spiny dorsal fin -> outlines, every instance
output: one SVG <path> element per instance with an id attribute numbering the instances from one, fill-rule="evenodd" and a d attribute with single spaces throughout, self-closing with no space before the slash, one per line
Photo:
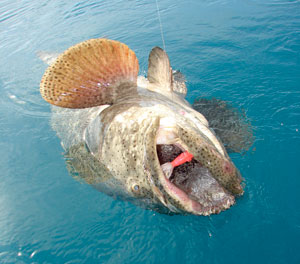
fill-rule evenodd
<path id="1" fill-rule="evenodd" d="M 150 90 L 154 85 L 157 89 L 167 91 L 172 91 L 172 69 L 171 69 L 169 60 L 168 56 L 165 51 L 158 47 L 154 47 L 151 51 L 149 55 L 148 64 L 148 73 L 147 77 L 149 81 L 150 85 Z"/>
<path id="2" fill-rule="evenodd" d="M 46 70 L 40 84 L 40 91 L 43 98 L 50 103 L 61 107 L 70 108 L 86 108 L 101 105 L 114 103 L 117 98 L 136 89 L 136 85 L 139 68 L 138 61 L 134 52 L 126 45 L 117 41 L 105 39 L 91 39 L 80 43 L 71 47 L 58 57 L 54 63 Z"/>
<path id="3" fill-rule="evenodd" d="M 172 78 L 173 76 L 172 83 L 173 91 L 177 93 L 184 98 L 186 98 L 185 97 L 187 93 L 187 88 L 185 83 L 186 81 L 184 75 L 178 70 L 172 72 Z"/>

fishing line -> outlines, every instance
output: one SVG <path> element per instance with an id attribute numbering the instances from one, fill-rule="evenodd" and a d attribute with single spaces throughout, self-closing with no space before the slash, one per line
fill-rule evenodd
<path id="1" fill-rule="evenodd" d="M 158 17 L 160 26 L 161 38 L 162 38 L 163 46 L 164 50 L 166 51 L 165 43 L 164 39 L 163 30 L 161 19 L 159 6 L 158 4 L 158 0 L 156 0 L 156 4 Z"/>
<path id="2" fill-rule="evenodd" d="M 161 20 L 160 11 L 158 3 L 158 0 L 156 0 L 156 4 L 158 17 L 160 26 L 161 37 L 162 39 L 164 51 L 166 52 L 165 42 L 164 40 L 163 29 Z M 174 101 L 174 94 L 172 91 L 171 95 L 172 97 L 172 101 Z"/>

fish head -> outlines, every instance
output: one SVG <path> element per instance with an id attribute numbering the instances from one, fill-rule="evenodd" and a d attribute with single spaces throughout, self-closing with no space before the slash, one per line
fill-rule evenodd
<path id="1" fill-rule="evenodd" d="M 154 97 L 137 98 L 127 99 L 106 109 L 100 114 L 103 133 L 99 142 L 97 156 L 123 187 L 129 196 L 147 201 L 151 204 L 161 205 L 176 213 L 190 213 L 200 215 L 207 215 L 220 212 L 230 207 L 235 201 L 235 196 L 240 196 L 243 192 L 241 184 L 242 179 L 238 170 L 227 155 L 225 148 L 206 124 L 204 117 L 187 105 L 179 104 L 161 95 L 159 101 Z M 164 164 L 172 162 L 176 157 L 187 150 L 194 156 L 193 160 L 174 168 L 170 176 L 164 172 Z M 97 141 L 93 140 L 91 142 L 87 141 L 88 147 Z M 98 130 L 90 127 L 91 133 Z"/>
<path id="2" fill-rule="evenodd" d="M 243 189 L 241 185 L 242 179 L 239 171 L 230 159 L 222 145 L 210 129 L 199 121 L 198 128 L 194 119 L 192 124 L 188 117 L 182 117 L 172 121 L 169 117 L 162 121 L 156 137 L 156 146 L 157 158 L 159 165 L 155 166 L 156 170 L 153 174 L 156 180 L 154 181 L 167 198 L 169 208 L 174 211 L 187 212 L 195 214 L 206 215 L 217 213 L 230 207 L 235 201 L 235 197 L 243 194 Z M 168 175 L 164 169 L 164 164 L 168 164 L 174 160 L 177 156 L 186 151 L 193 155 L 192 161 L 183 164 L 177 167 Z M 167 121 L 171 127 L 165 126 Z"/>

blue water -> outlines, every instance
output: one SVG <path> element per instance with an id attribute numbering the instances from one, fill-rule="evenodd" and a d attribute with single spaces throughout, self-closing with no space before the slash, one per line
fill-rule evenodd
<path id="1" fill-rule="evenodd" d="M 39 82 L 46 67 L 35 54 L 41 50 L 61 52 L 73 44 L 90 38 L 106 37 L 124 42 L 135 51 L 140 63 L 140 74 L 146 74 L 148 53 L 154 45 L 163 46 L 155 1 L 136 1 L 106 0 L 97 2 L 91 1 L 21 1 L 1 0 L 0 7 L 0 172 L 0 263 L 300 263 L 300 29 L 300 2 L 284 0 L 249 1 L 205 0 L 158 0 L 167 51 L 173 67 L 182 71 L 186 77 L 189 91 L 187 99 L 192 103 L 198 96 L 215 97 L 232 102 L 234 106 L 244 110 L 254 126 L 255 140 L 253 147 L 245 155 L 236 154 L 230 155 L 245 179 L 245 195 L 230 209 L 220 214 L 207 217 L 196 216 L 164 215 L 142 209 L 127 202 L 115 200 L 72 178 L 66 168 L 59 140 L 49 126 L 50 107 L 39 95 Z"/>

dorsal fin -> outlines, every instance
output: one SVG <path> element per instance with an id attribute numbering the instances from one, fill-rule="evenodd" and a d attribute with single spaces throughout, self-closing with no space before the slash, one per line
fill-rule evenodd
<path id="1" fill-rule="evenodd" d="M 126 93 L 136 91 L 136 85 L 139 68 L 138 61 L 134 52 L 126 45 L 117 41 L 105 39 L 90 39 L 71 47 L 58 57 L 54 63 L 46 70 L 40 84 L 40 91 L 43 98 L 48 102 L 55 105 L 68 108 L 86 108 L 101 105 L 114 103 L 116 99 Z"/>
<path id="2" fill-rule="evenodd" d="M 169 60 L 168 56 L 165 51 L 158 47 L 154 47 L 151 51 L 149 55 L 148 64 L 148 73 L 147 77 L 149 81 L 151 90 L 155 86 L 154 90 L 157 90 L 172 91 L 172 69 L 171 69 Z"/>

